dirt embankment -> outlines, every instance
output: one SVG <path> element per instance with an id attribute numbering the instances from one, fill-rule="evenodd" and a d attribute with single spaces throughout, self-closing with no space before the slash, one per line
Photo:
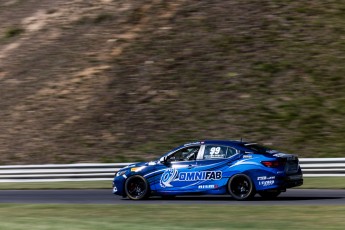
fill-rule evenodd
<path id="1" fill-rule="evenodd" d="M 113 0 L 74 1 L 60 0 L 8 0 L 0 2 L 0 164 L 134 161 L 152 158 L 177 145 L 187 141 L 207 139 L 246 139 L 276 146 L 283 150 L 297 153 L 301 156 L 342 156 L 344 146 L 345 115 L 344 22 L 345 4 L 333 1 L 314 1 L 306 5 L 307 1 L 215 1 Z"/>

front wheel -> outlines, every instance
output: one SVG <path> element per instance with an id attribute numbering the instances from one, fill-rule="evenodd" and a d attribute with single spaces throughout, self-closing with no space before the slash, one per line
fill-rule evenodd
<path id="1" fill-rule="evenodd" d="M 139 200 L 147 198 L 149 196 L 150 190 L 149 185 L 145 178 L 139 175 L 135 175 L 128 178 L 125 183 L 125 192 L 128 198 L 134 200 Z"/>
<path id="2" fill-rule="evenodd" d="M 249 176 L 248 176 L 244 174 L 238 174 L 234 176 L 228 181 L 228 190 L 230 194 L 234 199 L 239 200 L 248 200 L 252 198 L 255 194 L 255 188 L 252 181 Z"/>

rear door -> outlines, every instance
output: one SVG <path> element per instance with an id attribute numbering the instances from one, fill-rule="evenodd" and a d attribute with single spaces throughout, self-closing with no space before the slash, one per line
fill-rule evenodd
<path id="1" fill-rule="evenodd" d="M 203 151 L 198 155 L 197 162 L 197 166 L 198 170 L 202 172 L 207 172 L 202 182 L 201 180 L 198 186 L 198 189 L 203 191 L 208 190 L 217 190 L 223 188 L 226 183 L 231 175 L 229 169 L 232 164 L 239 159 L 239 151 L 232 147 L 222 145 L 212 144 L 207 144 L 202 147 Z"/>

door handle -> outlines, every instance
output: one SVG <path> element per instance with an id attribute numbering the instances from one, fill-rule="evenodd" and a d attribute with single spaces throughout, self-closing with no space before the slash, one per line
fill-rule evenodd
<path id="1" fill-rule="evenodd" d="M 192 165 L 188 165 L 188 169 L 191 169 L 195 167 Z"/>

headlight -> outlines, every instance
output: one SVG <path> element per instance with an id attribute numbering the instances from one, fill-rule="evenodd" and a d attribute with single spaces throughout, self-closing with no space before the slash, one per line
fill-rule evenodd
<path id="1" fill-rule="evenodd" d="M 142 170 L 142 169 L 146 167 L 144 166 L 140 167 L 136 167 L 130 169 L 132 170 L 129 171 L 134 172 L 138 172 Z"/>
<path id="2" fill-rule="evenodd" d="M 116 177 L 124 175 L 126 172 L 127 171 L 119 171 L 116 173 Z"/>

